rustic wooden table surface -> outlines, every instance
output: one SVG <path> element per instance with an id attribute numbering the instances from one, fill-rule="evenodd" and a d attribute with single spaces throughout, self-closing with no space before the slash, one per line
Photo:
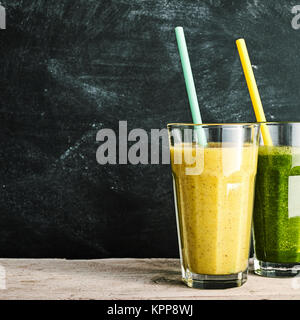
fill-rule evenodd
<path id="1" fill-rule="evenodd" d="M 137 299 L 259 299 L 300 299 L 300 277 L 285 279 L 280 278 L 276 279 L 259 277 L 250 272 L 248 280 L 242 287 L 222 290 L 208 290 L 192 289 L 185 286 L 180 280 L 179 261 L 175 259 L 119 259 L 85 260 L 35 259 L 0 259 L 0 300 L 7 299 Z"/>

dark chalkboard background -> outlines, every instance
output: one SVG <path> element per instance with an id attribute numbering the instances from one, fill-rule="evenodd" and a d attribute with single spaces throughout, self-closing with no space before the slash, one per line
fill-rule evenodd
<path id="1" fill-rule="evenodd" d="M 191 120 L 174 34 L 174 26 L 184 26 L 204 122 L 247 122 L 255 120 L 234 40 L 245 36 L 268 120 L 300 120 L 299 106 L 300 88 L 300 32 L 291 27 L 293 1 L 224 0 L 208 1 L 182 0 L 173 1 L 127 0 L 63 0 L 57 1 L 35 0 L 3 0 L 1 4 L 7 8 L 7 29 L 0 32 L 0 257 L 55 257 L 78 258 L 127 257 L 176 257 L 178 253 L 170 169 L 168 165 L 98 165 L 95 156 L 97 148 L 96 133 L 101 128 L 118 129 L 118 120 L 128 120 L 128 128 L 164 128 L 168 122 L 186 122 Z"/>

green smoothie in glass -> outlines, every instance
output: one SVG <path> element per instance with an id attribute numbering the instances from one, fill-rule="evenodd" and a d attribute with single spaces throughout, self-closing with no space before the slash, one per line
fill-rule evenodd
<path id="1" fill-rule="evenodd" d="M 279 263 L 295 263 L 300 262 L 300 208 L 297 208 L 297 199 L 289 199 L 289 192 L 296 193 L 298 188 L 298 196 L 300 199 L 300 184 L 297 176 L 300 175 L 300 149 L 286 146 L 261 146 L 259 150 L 254 213 L 254 226 L 255 248 L 256 258 L 261 261 Z M 295 190 L 290 191 L 291 187 Z"/>

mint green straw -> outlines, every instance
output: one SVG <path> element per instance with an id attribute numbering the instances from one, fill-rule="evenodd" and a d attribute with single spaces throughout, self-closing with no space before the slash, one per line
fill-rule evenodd
<path id="1" fill-rule="evenodd" d="M 179 53 L 180 55 L 183 72 L 189 101 L 192 115 L 193 123 L 196 124 L 202 124 L 202 120 L 199 107 L 195 86 L 191 67 L 188 52 L 184 34 L 183 28 L 179 26 L 175 28 L 175 30 Z M 195 128 L 197 131 L 198 143 L 204 146 L 208 145 L 205 133 L 202 127 L 199 126 Z"/>

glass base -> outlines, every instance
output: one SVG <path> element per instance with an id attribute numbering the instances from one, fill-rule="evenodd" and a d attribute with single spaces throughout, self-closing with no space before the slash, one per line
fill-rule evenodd
<path id="1" fill-rule="evenodd" d="M 254 261 L 254 273 L 261 276 L 268 277 L 292 277 L 296 276 L 300 274 L 300 263 L 277 263 L 267 262 L 261 261 L 255 258 Z"/>
<path id="2" fill-rule="evenodd" d="M 193 273 L 189 271 L 185 271 L 185 276 L 182 280 L 187 286 L 192 288 L 207 289 L 224 289 L 229 288 L 238 287 L 244 284 L 247 280 L 247 270 L 234 274 L 222 275 L 206 275 Z"/>

